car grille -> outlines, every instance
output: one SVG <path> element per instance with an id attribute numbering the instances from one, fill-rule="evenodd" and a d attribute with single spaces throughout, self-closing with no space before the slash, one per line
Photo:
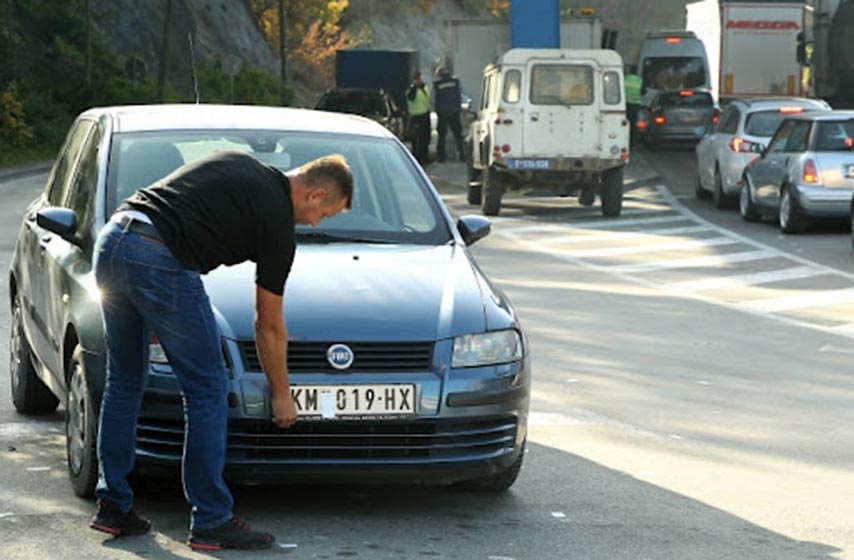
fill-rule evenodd
<path id="1" fill-rule="evenodd" d="M 353 364 L 346 370 L 349 372 L 402 372 L 429 371 L 432 362 L 433 342 L 372 343 L 347 343 L 354 355 Z M 291 372 L 339 372 L 328 363 L 326 356 L 327 350 L 333 343 L 301 342 L 288 342 L 288 367 Z M 244 367 L 248 371 L 262 371 L 254 341 L 238 341 Z"/>
<path id="2" fill-rule="evenodd" d="M 514 445 L 517 431 L 517 419 L 511 416 L 507 417 L 473 420 L 445 420 L 429 419 L 410 421 L 300 421 L 286 431 L 278 429 L 269 421 L 242 420 L 230 422 L 228 436 L 228 463 L 380 462 L 411 463 L 462 460 L 485 457 L 499 453 Z M 145 455 L 176 461 L 181 459 L 184 436 L 183 421 L 141 419 L 137 430 L 137 449 Z"/>

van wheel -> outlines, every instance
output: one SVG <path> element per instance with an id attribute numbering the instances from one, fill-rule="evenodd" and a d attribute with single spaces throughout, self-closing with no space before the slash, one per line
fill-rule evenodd
<path id="1" fill-rule="evenodd" d="M 12 401 L 17 411 L 23 414 L 43 414 L 53 412 L 58 406 L 58 399 L 37 375 L 30 347 L 23 328 L 23 312 L 20 293 L 13 300 L 11 312 L 12 318 L 9 347 Z"/>
<path id="2" fill-rule="evenodd" d="M 514 484 L 521 470 L 525 452 L 525 445 L 523 444 L 518 457 L 508 468 L 502 471 L 476 479 L 466 480 L 456 483 L 454 487 L 464 491 L 481 492 L 505 492 Z"/>
<path id="3" fill-rule="evenodd" d="M 66 441 L 69 475 L 75 495 L 88 499 L 93 496 L 98 477 L 98 468 L 96 444 L 97 440 L 97 418 L 88 386 L 84 364 L 82 358 L 82 347 L 77 344 L 68 367 L 68 387 L 66 409 Z"/>
<path id="4" fill-rule="evenodd" d="M 498 178 L 498 173 L 491 167 L 486 170 L 484 175 L 483 190 L 482 211 L 484 215 L 495 216 L 499 214 L 501 206 L 501 202 L 504 192 L 504 187 L 500 182 Z"/>
<path id="5" fill-rule="evenodd" d="M 602 214 L 606 217 L 619 217 L 621 213 L 623 197 L 623 167 L 608 170 L 603 173 L 602 181 L 600 187 L 600 197 L 602 205 Z"/>

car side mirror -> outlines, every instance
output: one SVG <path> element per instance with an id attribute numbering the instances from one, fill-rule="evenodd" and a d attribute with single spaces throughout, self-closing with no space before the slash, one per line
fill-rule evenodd
<path id="1" fill-rule="evenodd" d="M 466 245 L 472 245 L 479 240 L 487 236 L 491 231 L 492 222 L 488 219 L 479 215 L 465 215 L 460 218 L 457 223 L 457 227 Z"/>
<path id="2" fill-rule="evenodd" d="M 760 154 L 758 155 L 762 156 L 766 153 L 767 149 L 767 147 L 763 144 L 759 143 L 755 143 L 751 145 L 750 150 L 753 153 Z"/>
<path id="3" fill-rule="evenodd" d="M 39 226 L 57 235 L 69 242 L 80 247 L 81 243 L 80 238 L 76 235 L 77 221 L 75 212 L 67 208 L 55 207 L 47 207 L 37 212 L 36 221 Z"/>

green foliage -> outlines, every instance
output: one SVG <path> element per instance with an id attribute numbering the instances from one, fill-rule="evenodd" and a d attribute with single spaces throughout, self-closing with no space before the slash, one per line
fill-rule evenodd
<path id="1" fill-rule="evenodd" d="M 293 89 L 284 86 L 278 79 L 273 78 L 262 70 L 244 64 L 234 76 L 230 76 L 223 68 L 222 61 L 218 60 L 200 62 L 198 70 L 200 97 L 202 102 L 209 103 L 275 105 L 290 105 L 293 101 Z"/>
<path id="2" fill-rule="evenodd" d="M 23 105 L 18 99 L 17 84 L 13 82 L 0 96 L 0 147 L 24 148 L 32 144 L 34 140 L 34 133 L 32 128 L 26 123 Z"/>

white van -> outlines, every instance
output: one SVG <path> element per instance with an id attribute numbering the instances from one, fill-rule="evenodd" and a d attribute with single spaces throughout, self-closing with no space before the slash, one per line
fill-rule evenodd
<path id="1" fill-rule="evenodd" d="M 706 50 L 701 40 L 692 31 L 655 31 L 648 34 L 641 46 L 638 62 L 637 70 L 643 81 L 642 91 L 643 95 L 642 105 L 648 106 L 655 95 L 664 90 L 711 89 L 709 66 Z"/>
<path id="2" fill-rule="evenodd" d="M 469 203 L 481 205 L 485 215 L 499 214 L 503 194 L 508 187 L 550 187 L 561 196 L 578 194 L 581 204 L 592 205 L 598 191 L 604 216 L 615 217 L 621 213 L 623 168 L 628 160 L 629 129 L 625 114 L 622 61 L 620 55 L 613 50 L 551 49 L 511 49 L 484 69 L 481 102 L 476 122 L 471 124 L 468 149 Z"/>

